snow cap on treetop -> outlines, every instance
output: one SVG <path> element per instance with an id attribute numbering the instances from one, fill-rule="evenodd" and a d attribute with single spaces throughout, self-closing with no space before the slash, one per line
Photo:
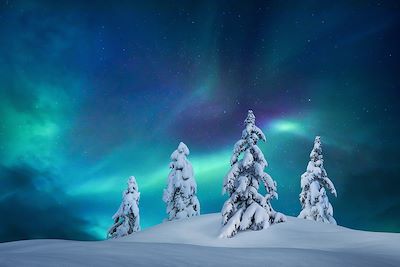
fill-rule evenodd
<path id="1" fill-rule="evenodd" d="M 180 143 L 177 150 L 178 150 L 179 153 L 184 153 L 186 156 L 189 155 L 190 152 L 187 146 L 182 142 L 180 142 Z"/>
<path id="2" fill-rule="evenodd" d="M 248 114 L 244 122 L 246 123 L 244 124 L 255 124 L 255 116 L 252 110 L 248 110 Z"/>
<path id="3" fill-rule="evenodd" d="M 182 155 L 185 157 L 189 155 L 190 152 L 189 151 L 188 147 L 182 142 L 180 142 L 177 149 L 171 154 L 170 159 L 174 161 L 177 161 L 179 157 L 182 157 Z"/>
<path id="4" fill-rule="evenodd" d="M 314 141 L 314 145 L 312 150 L 310 154 L 310 159 L 314 159 L 315 160 L 319 159 L 322 160 L 322 153 L 321 140 L 320 136 L 316 136 Z"/>
<path id="5" fill-rule="evenodd" d="M 137 191 L 138 189 L 136 180 L 134 176 L 130 176 L 128 179 L 127 183 L 128 187 L 128 191 L 132 192 L 132 191 L 136 190 Z"/>

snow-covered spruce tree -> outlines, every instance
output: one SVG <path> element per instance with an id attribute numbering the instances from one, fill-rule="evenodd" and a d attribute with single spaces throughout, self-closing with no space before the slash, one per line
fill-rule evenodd
<path id="1" fill-rule="evenodd" d="M 259 230 L 268 227 L 272 224 L 286 221 L 286 217 L 281 213 L 274 211 L 271 205 L 270 200 L 274 198 L 278 198 L 276 183 L 264 170 L 268 164 L 262 152 L 257 145 L 259 139 L 266 141 L 265 135 L 255 124 L 255 117 L 251 109 L 249 110 L 245 123 L 245 129 L 243 130 L 241 139 L 234 144 L 233 154 L 231 158 L 231 168 L 224 180 L 223 193 L 229 193 L 229 198 L 224 204 L 222 211 L 222 222 L 223 226 L 219 237 L 232 237 L 240 230 L 244 230 L 248 229 L 255 230 Z M 264 185 L 266 192 L 265 197 L 258 192 L 260 182 Z M 240 160 L 239 157 L 243 152 L 243 156 Z"/>
<path id="2" fill-rule="evenodd" d="M 168 179 L 168 184 L 166 189 L 164 189 L 163 200 L 167 205 L 166 211 L 168 216 L 167 220 L 175 220 L 200 215 L 200 205 L 196 195 L 197 193 L 197 187 L 191 163 L 188 161 L 187 157 L 190 153 L 188 147 L 181 141 L 178 147 L 171 155 L 170 172 Z"/>
<path id="3" fill-rule="evenodd" d="M 108 230 L 107 238 L 115 238 L 122 237 L 135 232 L 140 231 L 140 225 L 139 206 L 140 192 L 138 192 L 138 186 L 135 178 L 136 177 L 132 176 L 128 178 L 127 184 L 128 186 L 126 190 L 123 191 L 122 198 L 122 202 L 118 210 L 113 217 L 114 223 L 112 227 Z"/>
<path id="4" fill-rule="evenodd" d="M 337 195 L 334 185 L 328 177 L 323 165 L 323 157 L 320 136 L 315 136 L 314 146 L 310 154 L 310 160 L 307 167 L 307 171 L 301 176 L 301 185 L 302 191 L 300 194 L 300 199 L 302 210 L 297 217 L 316 221 L 335 224 L 337 223 L 333 217 L 333 210 L 332 206 L 329 202 L 326 192 L 325 187 L 336 197 Z"/>

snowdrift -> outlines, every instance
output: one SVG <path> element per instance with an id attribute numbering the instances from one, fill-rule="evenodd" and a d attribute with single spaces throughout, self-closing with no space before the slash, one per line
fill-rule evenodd
<path id="1" fill-rule="evenodd" d="M 281 266 L 354 266 L 400 266 L 400 234 L 390 233 L 378 233 L 353 230 L 335 225 L 326 224 L 290 217 L 287 222 L 271 226 L 265 230 L 240 232 L 235 237 L 228 239 L 222 239 L 218 238 L 220 228 L 221 214 L 209 214 L 176 221 L 166 222 L 124 238 L 113 240 L 94 242 L 86 242 L 59 240 L 34 240 L 13 242 L 0 244 L 0 266 Z"/>

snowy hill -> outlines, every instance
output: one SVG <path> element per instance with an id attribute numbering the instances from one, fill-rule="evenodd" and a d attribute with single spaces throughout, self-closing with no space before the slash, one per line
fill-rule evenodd
<path id="1" fill-rule="evenodd" d="M 228 239 L 222 239 L 218 238 L 221 214 L 210 214 L 172 222 L 166 222 L 128 237 L 115 240 L 92 242 L 87 242 L 56 240 L 36 240 L 12 242 L 0 244 L 0 266 L 190 266 L 318 266 L 322 263 L 324 267 L 335 266 L 400 266 L 400 234 L 367 232 L 348 229 L 343 227 L 288 217 L 288 222 L 275 225 L 260 231 L 239 232 L 235 237 Z"/>

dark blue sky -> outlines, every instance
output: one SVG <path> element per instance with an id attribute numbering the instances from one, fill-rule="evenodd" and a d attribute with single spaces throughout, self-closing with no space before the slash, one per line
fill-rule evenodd
<path id="1" fill-rule="evenodd" d="M 325 167 L 338 192 L 337 200 L 330 194 L 336 220 L 340 225 L 365 230 L 400 232 L 399 166 L 397 156 L 399 149 L 399 61 L 400 3 L 395 1 L 297 1 L 281 2 L 253 1 L 145 1 L 115 1 L 111 2 L 91 1 L 1 1 L 0 6 L 0 215 L 0 241 L 37 238 L 102 239 L 112 222 L 111 217 L 117 208 L 128 176 L 135 175 L 142 193 L 140 205 L 142 228 L 159 223 L 165 218 L 165 206 L 161 199 L 167 179 L 169 156 L 182 140 L 189 146 L 198 186 L 202 213 L 219 212 L 226 197 L 221 195 L 223 177 L 228 170 L 232 145 L 239 139 L 247 109 L 253 109 L 259 126 L 267 136 L 267 143 L 260 145 L 270 165 L 266 170 L 278 183 L 279 200 L 273 201 L 274 208 L 288 215 L 297 215 L 299 211 L 300 175 L 305 171 L 314 136 L 321 135 L 324 146 Z"/>

